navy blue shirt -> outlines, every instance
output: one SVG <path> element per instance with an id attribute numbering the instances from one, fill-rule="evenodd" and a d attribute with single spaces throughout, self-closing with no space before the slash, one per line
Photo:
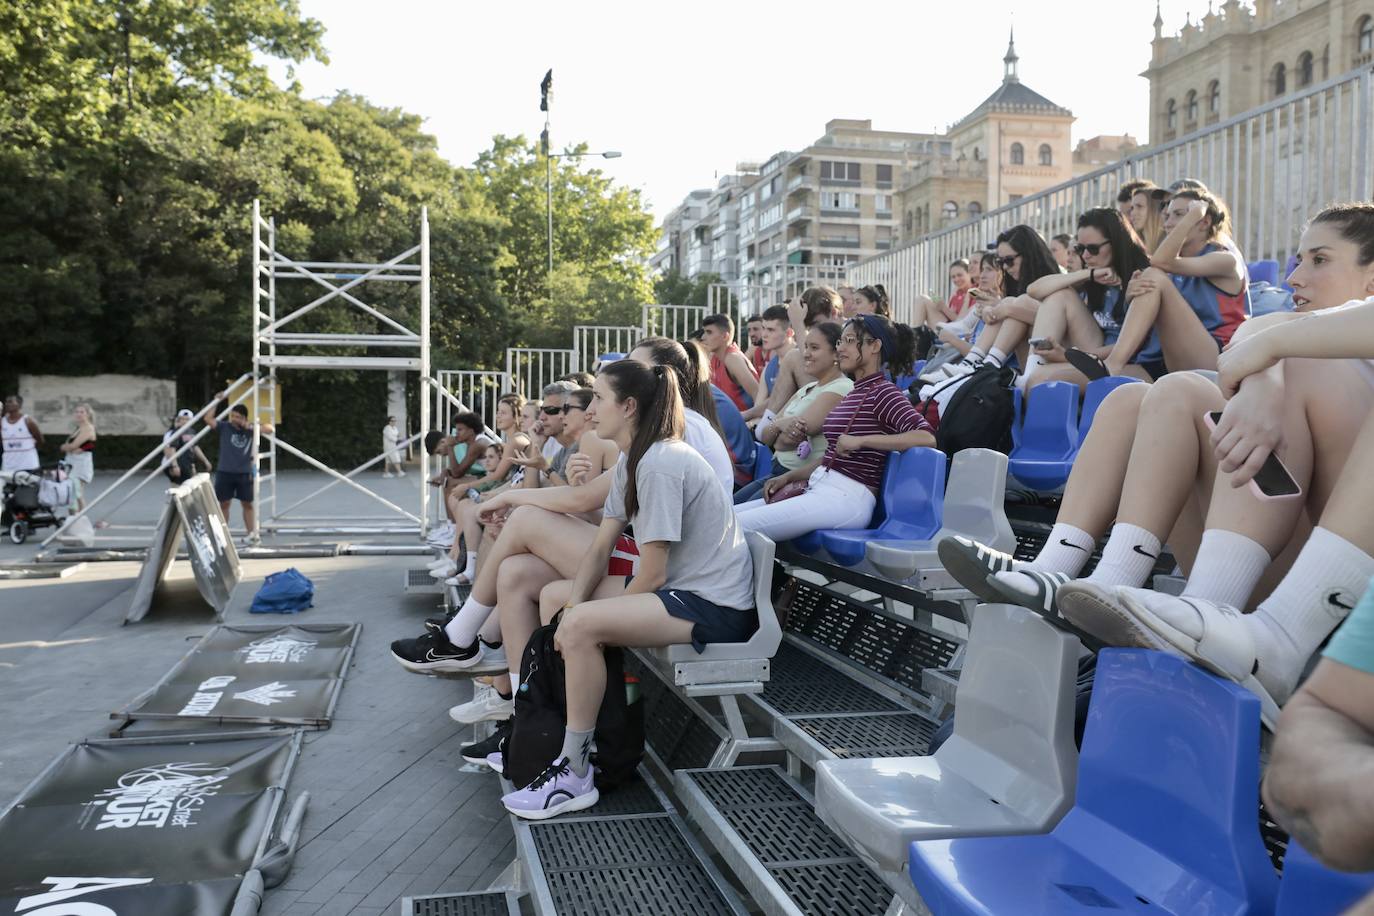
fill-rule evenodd
<path id="1" fill-rule="evenodd" d="M 755 441 L 740 411 L 731 399 L 716 386 L 712 385 L 712 394 L 721 428 L 734 466 L 736 483 L 752 481 L 755 459 Z"/>
<path id="2" fill-rule="evenodd" d="M 253 430 L 250 425 L 239 429 L 226 419 L 216 424 L 219 435 L 219 447 L 217 469 L 225 473 L 244 474 L 251 473 L 253 469 L 252 451 L 253 443 Z"/>

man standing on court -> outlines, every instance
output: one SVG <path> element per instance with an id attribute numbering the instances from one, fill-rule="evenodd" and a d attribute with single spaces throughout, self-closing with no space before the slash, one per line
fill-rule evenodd
<path id="1" fill-rule="evenodd" d="M 22 412 L 23 398 L 13 393 L 4 399 L 4 413 L 0 420 L 0 440 L 3 444 L 3 457 L 0 469 L 7 471 L 21 470 L 36 471 L 40 468 L 38 449 L 45 443 L 37 423 Z"/>
<path id="2" fill-rule="evenodd" d="M 227 422 L 216 419 L 228 392 L 221 392 L 216 396 L 219 402 L 206 419 L 207 425 L 219 433 L 219 448 L 214 483 L 215 493 L 225 520 L 229 521 L 231 502 L 236 499 L 240 502 L 246 533 L 244 544 L 257 544 L 260 539 L 255 527 L 253 480 L 254 467 L 253 452 L 254 437 L 253 428 L 246 405 L 237 403 L 230 409 Z M 269 423 L 258 423 L 262 432 L 271 435 L 275 428 Z"/>

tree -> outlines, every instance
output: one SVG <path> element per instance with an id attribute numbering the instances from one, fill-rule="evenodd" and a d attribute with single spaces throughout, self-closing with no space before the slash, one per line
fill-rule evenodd
<path id="1" fill-rule="evenodd" d="M 669 270 L 658 277 L 654 283 L 655 302 L 662 304 L 687 305 L 703 307 L 711 307 L 710 286 L 721 282 L 721 278 L 718 274 L 710 273 L 700 274 L 694 279 L 688 279 L 675 270 Z"/>

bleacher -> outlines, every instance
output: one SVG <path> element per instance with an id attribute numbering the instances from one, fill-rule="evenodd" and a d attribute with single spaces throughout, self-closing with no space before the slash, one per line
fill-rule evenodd
<path id="1" fill-rule="evenodd" d="M 591 810 L 539 823 L 512 818 L 529 898 L 538 913 L 1098 913 L 1115 909 L 1146 913 L 1337 913 L 1374 887 L 1374 875 L 1336 875 L 1294 846 L 1259 804 L 1262 736 L 1257 699 L 1242 689 L 1161 652 L 1096 648 L 1063 624 L 1014 606 L 980 604 L 942 570 L 934 548 L 940 538 L 957 533 L 1031 559 L 1045 541 L 1064 481 L 1101 402 L 1125 379 L 1090 384 L 1082 398 L 1074 385 L 1035 388 L 1009 457 L 981 449 L 962 452 L 951 462 L 933 449 L 911 449 L 890 461 L 871 528 L 862 532 L 822 532 L 775 546 L 751 534 L 761 627 L 749 644 L 627 652 L 627 670 L 639 680 L 647 744 L 639 782 L 610 792 Z M 1174 570 L 1167 552 L 1156 572 Z"/>

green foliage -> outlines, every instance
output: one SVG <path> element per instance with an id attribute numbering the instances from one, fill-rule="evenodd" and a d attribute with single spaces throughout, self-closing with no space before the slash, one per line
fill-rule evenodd
<path id="1" fill-rule="evenodd" d="M 701 274 L 694 280 L 688 279 L 675 270 L 670 270 L 659 276 L 654 283 L 655 302 L 662 304 L 685 305 L 704 307 L 711 305 L 709 288 L 712 284 L 721 283 L 720 275 L 712 273 Z"/>
<path id="2" fill-rule="evenodd" d="M 321 23 L 301 17 L 296 0 L 31 0 L 0 5 L 0 274 L 6 278 L 6 332 L 0 340 L 0 384 L 26 372 L 81 375 L 116 372 L 175 377 L 182 402 L 195 405 L 250 366 L 250 207 L 255 198 L 275 221 L 277 246 L 285 255 L 312 260 L 380 261 L 417 244 L 421 207 L 428 207 L 431 232 L 431 330 L 434 367 L 502 366 L 508 344 L 568 346 L 573 323 L 634 323 L 652 292 L 644 265 L 653 245 L 653 224 L 637 191 L 620 187 L 573 157 L 554 161 L 555 272 L 546 271 L 545 161 L 524 138 L 498 137 L 470 168 L 443 161 L 419 116 L 344 93 L 324 104 L 272 84 L 262 60 L 323 59 Z M 380 373 L 294 373 L 285 389 L 283 436 L 333 462 L 354 455 L 348 437 L 360 437 L 371 450 L 386 396 Z M 338 302 L 311 312 L 296 330 L 382 332 L 378 320 Z M 419 322 L 415 287 L 372 283 L 361 297 L 404 325 Z M 278 315 L 320 295 L 309 282 L 278 282 Z"/>

